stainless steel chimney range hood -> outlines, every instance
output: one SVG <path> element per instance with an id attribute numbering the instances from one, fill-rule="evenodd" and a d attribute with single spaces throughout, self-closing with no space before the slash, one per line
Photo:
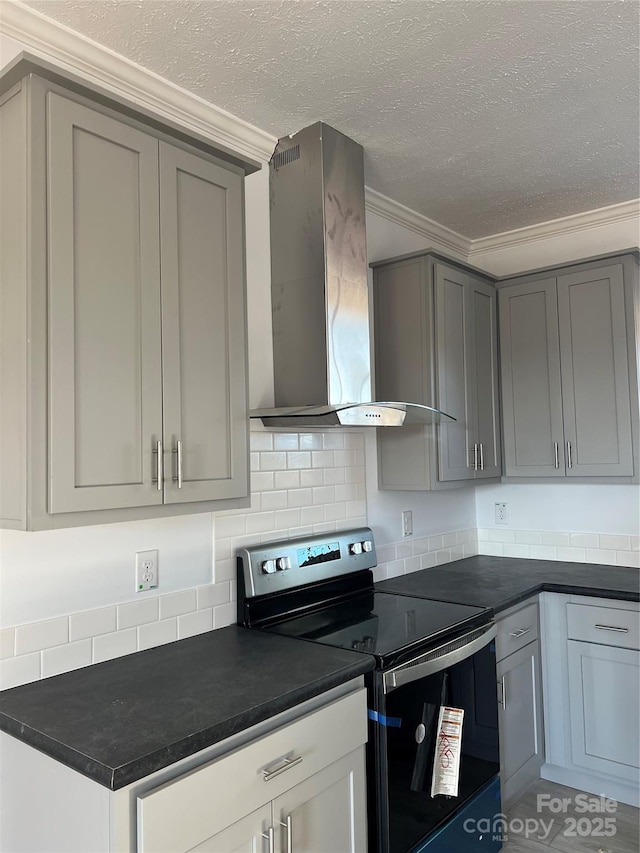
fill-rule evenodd
<path id="1" fill-rule="evenodd" d="M 339 426 L 395 426 L 456 420 L 437 409 L 415 403 L 394 401 L 372 402 L 370 360 L 369 306 L 367 278 L 363 147 L 320 121 L 278 142 L 270 163 L 271 276 L 275 407 L 250 411 L 251 418 L 260 418 L 267 427 L 301 430 Z"/>

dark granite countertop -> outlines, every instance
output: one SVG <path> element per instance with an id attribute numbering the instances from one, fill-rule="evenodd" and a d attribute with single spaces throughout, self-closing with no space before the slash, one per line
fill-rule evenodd
<path id="1" fill-rule="evenodd" d="M 232 626 L 0 692 L 0 728 L 110 789 L 115 790 L 375 668 L 373 656 L 318 645 L 263 632 Z"/>
<path id="2" fill-rule="evenodd" d="M 594 564 L 488 556 L 481 555 L 378 582 L 375 587 L 381 591 L 424 597 L 465 604 L 491 607 L 497 613 L 542 591 L 601 597 L 631 601 L 640 601 L 640 573 L 637 569 Z"/>

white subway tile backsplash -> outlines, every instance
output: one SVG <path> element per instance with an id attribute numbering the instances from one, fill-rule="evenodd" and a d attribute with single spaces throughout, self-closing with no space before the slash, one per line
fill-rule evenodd
<path id="1" fill-rule="evenodd" d="M 451 561 L 451 553 L 450 549 L 442 549 L 435 552 L 436 556 L 436 564 L 439 565 L 445 564 Z"/>
<path id="2" fill-rule="evenodd" d="M 197 609 L 200 610 L 213 607 L 220 604 L 228 603 L 231 599 L 231 582 L 222 582 L 203 587 L 197 589 Z"/>
<path id="3" fill-rule="evenodd" d="M 490 541 L 490 533 L 489 529 L 485 528 L 477 528 L 477 537 L 479 541 Z"/>
<path id="4" fill-rule="evenodd" d="M 213 629 L 213 608 L 206 608 L 193 613 L 177 617 L 178 627 L 178 639 L 182 639 L 209 631 Z"/>
<path id="5" fill-rule="evenodd" d="M 155 597 L 120 605 L 117 607 L 117 620 L 118 630 L 121 630 L 155 621 L 159 618 L 159 605 L 158 596 Z"/>
<path id="6" fill-rule="evenodd" d="M 322 487 L 317 487 L 312 490 L 312 499 L 314 505 L 325 504 L 331 504 L 336 500 L 335 487 L 333 486 L 320 486 Z"/>
<path id="7" fill-rule="evenodd" d="M 515 533 L 515 544 L 532 545 L 538 545 L 542 544 L 541 532 L 526 530 L 517 530 Z M 481 539 L 479 535 L 477 539 Z"/>
<path id="8" fill-rule="evenodd" d="M 237 622 L 237 607 L 235 602 L 230 603 L 217 606 L 214 610 L 214 614 L 213 618 L 215 628 L 219 628 L 234 624 Z"/>
<path id="9" fill-rule="evenodd" d="M 138 650 L 142 650 L 154 647 L 177 640 L 177 618 L 171 618 L 138 627 Z"/>
<path id="10" fill-rule="evenodd" d="M 271 487 L 277 490 L 286 490 L 298 488 L 301 484 L 300 479 L 301 472 L 296 470 L 276 471 L 274 477 L 274 482 Z"/>
<path id="11" fill-rule="evenodd" d="M 359 481 L 356 480 L 354 476 L 349 476 L 349 470 L 342 467 L 338 468 L 329 468 L 321 469 L 323 476 L 323 483 L 326 485 L 340 485 L 351 482 L 359 486 Z"/>
<path id="12" fill-rule="evenodd" d="M 313 493 L 311 488 L 301 488 L 297 489 L 291 489 L 288 493 L 288 503 L 289 507 L 294 507 L 311 506 L 313 503 Z"/>
<path id="13" fill-rule="evenodd" d="M 69 639 L 69 620 L 67 616 L 61 618 L 28 624 L 16 628 L 15 645 L 15 655 L 22 655 L 67 643 Z"/>
<path id="14" fill-rule="evenodd" d="M 0 689 L 8 689 L 12 687 L 31 682 L 41 678 L 41 652 L 33 653 L 5 659 L 0 661 Z"/>
<path id="15" fill-rule="evenodd" d="M 570 543 L 571 547 L 584 549 L 589 548 L 599 548 L 599 538 L 598 534 L 576 533 L 572 533 L 570 536 Z"/>
<path id="16" fill-rule="evenodd" d="M 556 548 L 556 556 L 559 561 L 580 562 L 586 562 L 586 552 L 584 548 L 574 547 L 562 547 L 560 546 Z"/>
<path id="17" fill-rule="evenodd" d="M 324 475 L 324 469 L 306 469 L 300 471 L 300 487 L 317 487 L 325 484 Z"/>
<path id="18" fill-rule="evenodd" d="M 313 467 L 322 469 L 327 468 L 331 468 L 339 464 L 335 462 L 335 452 L 331 450 L 319 450 L 311 452 L 311 463 Z"/>
<path id="19" fill-rule="evenodd" d="M 390 544 L 388 545 L 383 545 L 376 547 L 377 563 L 385 563 L 394 561 L 396 558 L 396 544 Z"/>
<path id="20" fill-rule="evenodd" d="M 400 541 L 395 545 L 397 559 L 404 559 L 413 556 L 414 553 L 413 548 L 413 543 L 410 541 Z"/>
<path id="21" fill-rule="evenodd" d="M 216 541 L 216 547 L 221 539 L 245 534 L 246 532 L 246 514 L 242 514 L 222 516 L 215 516 L 214 526 Z"/>
<path id="22" fill-rule="evenodd" d="M 234 557 L 229 559 L 219 560 L 216 557 L 214 568 L 214 577 L 216 585 L 223 582 L 234 580 L 236 577 L 236 559 Z M 255 540 L 252 536 L 252 540 L 250 544 L 255 544 Z M 237 547 L 241 547 L 239 543 Z"/>
<path id="23" fill-rule="evenodd" d="M 290 508 L 277 511 L 275 514 L 275 522 L 277 530 L 285 531 L 290 528 L 300 526 L 303 522 L 301 516 L 301 509 L 298 507 L 290 507 Z M 276 538 L 283 538 L 282 535 Z"/>
<path id="24" fill-rule="evenodd" d="M 420 539 L 413 540 L 412 545 L 413 555 L 420 555 L 428 552 L 429 548 L 428 538 L 422 538 Z"/>
<path id="25" fill-rule="evenodd" d="M 228 559 L 232 557 L 235 542 L 237 542 L 240 536 L 234 537 L 221 537 L 216 540 L 216 546 L 215 550 L 217 559 Z"/>
<path id="26" fill-rule="evenodd" d="M 275 433 L 273 437 L 273 446 L 274 450 L 298 450 L 299 444 L 299 438 L 297 433 Z"/>
<path id="27" fill-rule="evenodd" d="M 261 510 L 266 511 L 287 508 L 288 493 L 287 490 L 273 490 L 275 491 L 261 493 Z"/>
<path id="28" fill-rule="evenodd" d="M 510 543 L 515 543 L 515 531 L 506 529 L 497 528 L 489 531 L 489 542 Z"/>
<path id="29" fill-rule="evenodd" d="M 160 620 L 163 620 L 197 610 L 197 593 L 195 589 L 191 589 L 176 593 L 160 596 L 159 601 L 160 606 L 159 615 Z"/>
<path id="30" fill-rule="evenodd" d="M 326 450 L 344 449 L 345 445 L 345 437 L 344 433 L 334 432 L 323 434 L 323 448 Z"/>
<path id="31" fill-rule="evenodd" d="M 260 454 L 256 452 L 250 452 L 250 472 L 260 471 Z"/>
<path id="32" fill-rule="evenodd" d="M 365 464 L 362 451 L 356 450 L 336 450 L 334 453 L 334 464 L 338 467 L 353 467 Z"/>
<path id="33" fill-rule="evenodd" d="M 336 485 L 335 490 L 335 500 L 340 501 L 353 501 L 358 499 L 358 493 L 357 484 L 353 483 Z"/>
<path id="34" fill-rule="evenodd" d="M 455 532 L 443 533 L 443 544 L 444 548 L 449 548 L 457 544 L 457 536 Z"/>
<path id="35" fill-rule="evenodd" d="M 537 559 L 556 560 L 556 547 L 551 545 L 529 545 L 530 558 Z"/>
<path id="36" fill-rule="evenodd" d="M 260 471 L 251 473 L 251 485 L 252 491 L 257 492 L 272 490 L 274 487 L 274 472 L 270 471 Z"/>
<path id="37" fill-rule="evenodd" d="M 616 551 L 616 565 L 622 566 L 640 568 L 640 552 L 636 551 Z"/>
<path id="38" fill-rule="evenodd" d="M 355 501 L 347 501 L 346 506 L 347 518 L 351 519 L 351 525 L 356 526 L 362 526 L 366 525 L 366 501 L 362 500 L 357 500 Z M 356 520 L 360 518 L 360 522 Z"/>
<path id="39" fill-rule="evenodd" d="M 599 537 L 599 548 L 620 551 L 626 551 L 631 550 L 631 545 L 630 536 L 624 535 L 617 535 L 601 534 Z"/>
<path id="40" fill-rule="evenodd" d="M 110 634 L 103 635 L 93 638 L 92 642 L 93 646 L 93 662 L 96 663 L 118 657 L 135 652 L 137 649 L 137 633 L 136 628 L 130 628 L 126 630 L 120 630 Z"/>
<path id="41" fill-rule="evenodd" d="M 504 543 L 502 549 L 503 556 L 507 557 L 524 558 L 529 557 L 529 546 L 521 544 Z"/>
<path id="42" fill-rule="evenodd" d="M 400 576 L 405 574 L 404 560 L 398 560 L 386 564 L 386 574 L 387 578 L 391 578 Z"/>
<path id="43" fill-rule="evenodd" d="M 92 653 L 92 639 L 85 639 L 48 649 L 42 651 L 42 677 L 48 677 L 89 665 L 93 662 Z"/>
<path id="44" fill-rule="evenodd" d="M 269 451 L 273 449 L 273 443 L 274 433 L 269 432 L 251 431 L 250 438 L 251 451 Z"/>
<path id="45" fill-rule="evenodd" d="M 453 545 L 450 549 L 451 561 L 455 561 L 464 558 L 464 545 Z"/>
<path id="46" fill-rule="evenodd" d="M 364 434 L 350 431 L 345 434 L 345 448 L 350 449 L 357 449 L 364 450 Z"/>
<path id="47" fill-rule="evenodd" d="M 431 552 L 427 553 L 420 554 L 420 561 L 422 569 L 430 568 L 436 565 L 436 552 Z"/>
<path id="48" fill-rule="evenodd" d="M 325 507 L 323 506 L 314 506 L 302 507 L 300 510 L 300 525 L 304 526 L 325 522 Z"/>
<path id="49" fill-rule="evenodd" d="M 260 471 L 268 471 L 283 470 L 287 468 L 287 457 L 291 455 L 284 451 L 274 451 L 270 452 L 264 452 L 260 453 Z"/>
<path id="50" fill-rule="evenodd" d="M 443 539 L 442 535 L 433 535 L 428 538 L 429 546 L 429 551 L 437 551 L 443 547 Z"/>
<path id="51" fill-rule="evenodd" d="M 570 547 L 570 534 L 562 532 L 542 532 L 541 537 L 541 545 L 549 545 L 559 547 Z"/>
<path id="52" fill-rule="evenodd" d="M 72 642 L 104 634 L 113 632 L 117 629 L 116 606 L 104 608 L 72 614 L 69 616 L 69 640 Z"/>
<path id="53" fill-rule="evenodd" d="M 252 513 L 247 516 L 247 534 L 259 533 L 271 531 L 275 530 L 275 512 L 271 511 L 268 512 Z"/>
<path id="54" fill-rule="evenodd" d="M 630 545 L 632 551 L 640 551 L 640 536 L 636 535 L 630 535 Z"/>
<path id="55" fill-rule="evenodd" d="M 503 547 L 502 543 L 485 541 L 480 541 L 478 547 L 478 553 L 480 554 L 492 556 L 503 556 Z"/>
<path id="56" fill-rule="evenodd" d="M 417 571 L 422 568 L 421 563 L 420 556 L 412 556 L 405 559 L 405 573 L 409 573 Z"/>
<path id="57" fill-rule="evenodd" d="M 15 650 L 15 628 L 8 628 L 0 631 L 0 659 L 5 659 L 14 656 Z"/>
<path id="58" fill-rule="evenodd" d="M 346 502 L 335 501 L 337 502 L 327 504 L 325 507 L 325 521 L 335 520 L 338 521 L 346 518 L 347 514 L 347 506 Z"/>
<path id="59" fill-rule="evenodd" d="M 615 553 L 613 550 L 597 549 L 586 549 L 586 561 L 590 563 L 615 564 Z"/>
<path id="60" fill-rule="evenodd" d="M 298 451 L 296 452 L 287 452 L 287 469 L 296 469 L 296 470 L 309 468 L 311 464 L 311 453 L 308 451 Z"/>

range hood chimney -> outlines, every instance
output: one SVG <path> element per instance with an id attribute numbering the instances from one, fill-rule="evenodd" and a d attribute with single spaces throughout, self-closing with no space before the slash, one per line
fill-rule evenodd
<path id="1" fill-rule="evenodd" d="M 320 121 L 278 142 L 270 162 L 271 271 L 275 408 L 250 411 L 250 417 L 261 418 L 266 426 L 296 430 L 337 426 L 398 426 L 411 423 L 430 423 L 441 419 L 456 420 L 434 408 L 403 402 L 372 402 L 366 246 L 363 149 L 359 144 Z"/>

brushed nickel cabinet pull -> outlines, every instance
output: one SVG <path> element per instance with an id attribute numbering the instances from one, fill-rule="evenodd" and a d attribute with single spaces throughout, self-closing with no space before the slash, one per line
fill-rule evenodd
<path id="1" fill-rule="evenodd" d="M 616 632 L 623 633 L 628 633 L 630 628 L 625 627 L 611 626 L 599 624 L 596 624 L 595 627 L 597 629 Z"/>
<path id="2" fill-rule="evenodd" d="M 483 444 L 482 441 L 479 445 L 480 451 L 480 470 L 484 472 L 484 457 Z"/>
<path id="3" fill-rule="evenodd" d="M 478 470 L 478 444 L 474 442 L 472 454 L 473 452 L 473 462 L 471 466 L 475 472 L 476 471 Z"/>
<path id="4" fill-rule="evenodd" d="M 280 825 L 286 830 L 286 847 L 285 849 L 286 853 L 293 853 L 292 840 L 292 818 L 291 814 L 286 816 L 285 822 L 280 821 Z"/>
<path id="5" fill-rule="evenodd" d="M 570 441 L 567 441 L 567 453 L 568 467 L 570 470 L 573 466 L 572 461 L 572 446 Z"/>
<path id="6" fill-rule="evenodd" d="M 559 470 L 559 446 L 558 442 L 554 442 L 554 458 L 555 468 Z"/>
<path id="7" fill-rule="evenodd" d="M 177 439 L 176 447 L 173 451 L 176 455 L 176 462 L 177 476 L 173 478 L 177 483 L 177 488 L 182 489 L 183 482 L 182 463 L 182 441 Z"/>
<path id="8" fill-rule="evenodd" d="M 285 758 L 281 764 L 272 770 L 263 770 L 263 778 L 266 783 L 287 770 L 300 764 L 303 760 L 303 756 L 298 756 L 294 758 Z"/>
<path id="9" fill-rule="evenodd" d="M 163 470 L 163 446 L 162 441 L 158 440 L 153 453 L 156 457 L 155 463 L 156 467 L 156 477 L 152 478 L 152 482 L 156 483 L 158 492 L 163 490 L 163 479 L 164 475 Z"/>
<path id="10" fill-rule="evenodd" d="M 275 836 L 274 829 L 271 825 L 266 832 L 268 833 L 262 833 L 262 837 L 268 840 L 268 847 L 269 853 L 275 853 Z"/>
<path id="11" fill-rule="evenodd" d="M 525 635 L 530 632 L 531 628 L 528 628 L 524 629 L 518 629 L 514 632 L 510 632 L 509 636 L 516 639 L 521 637 Z"/>
<path id="12" fill-rule="evenodd" d="M 502 708 L 506 711 L 507 704 L 506 689 L 506 673 L 502 679 Z"/>

